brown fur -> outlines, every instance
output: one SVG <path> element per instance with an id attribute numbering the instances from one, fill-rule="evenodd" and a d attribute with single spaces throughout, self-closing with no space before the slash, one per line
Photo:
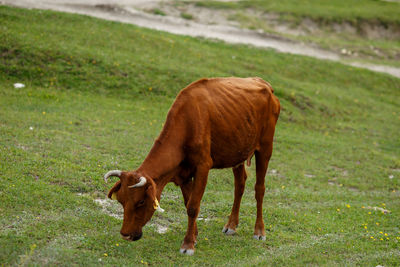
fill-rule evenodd
<path id="1" fill-rule="evenodd" d="M 280 103 L 274 94 L 271 86 L 260 78 L 215 78 L 211 79 L 202 79 L 191 84 L 181 91 L 170 109 L 163 129 L 143 163 L 136 171 L 123 172 L 120 179 L 110 191 L 109 197 L 116 191 L 118 200 L 124 206 L 124 218 L 121 233 L 127 239 L 135 240 L 140 238 L 143 227 L 154 213 L 154 198 L 160 199 L 163 188 L 167 183 L 172 182 L 181 187 L 188 216 L 188 229 L 182 245 L 182 251 L 193 250 L 197 235 L 196 219 L 199 212 L 200 202 L 206 186 L 209 169 L 214 168 L 233 168 L 235 179 L 235 198 L 230 217 L 225 227 L 234 231 L 238 223 L 238 216 L 240 203 L 247 175 L 243 164 L 246 160 L 249 165 L 251 157 L 255 154 L 256 160 L 256 176 L 255 195 L 257 202 L 257 216 L 254 235 L 261 238 L 265 236 L 264 224 L 262 217 L 262 204 L 265 188 L 264 182 L 269 160 L 272 154 L 273 138 L 280 110 Z M 148 182 L 144 187 L 136 188 L 128 188 L 128 186 L 137 183 L 140 176 L 145 176 Z"/>

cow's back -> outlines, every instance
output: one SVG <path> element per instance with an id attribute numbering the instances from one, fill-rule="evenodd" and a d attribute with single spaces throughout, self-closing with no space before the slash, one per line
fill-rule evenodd
<path id="1" fill-rule="evenodd" d="M 271 86 L 260 78 L 215 78 L 213 79 L 203 79 L 193 83 L 183 90 L 177 99 L 182 98 L 187 110 L 191 115 L 190 121 L 192 132 L 191 140 L 200 140 L 210 143 L 210 150 L 214 168 L 220 168 L 231 167 L 241 163 L 247 159 L 258 148 L 260 140 L 272 118 L 278 109 L 279 115 L 279 103 L 274 95 Z"/>

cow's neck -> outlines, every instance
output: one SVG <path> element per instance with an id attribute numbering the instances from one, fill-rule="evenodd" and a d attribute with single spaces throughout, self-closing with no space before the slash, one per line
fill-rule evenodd
<path id="1" fill-rule="evenodd" d="M 183 159 L 183 144 L 184 137 L 180 135 L 180 131 L 174 131 L 177 127 L 170 122 L 167 122 L 146 158 L 137 170 L 140 173 L 146 177 L 149 177 L 153 179 L 157 186 L 157 197 L 159 198 L 163 189 L 168 182 L 170 182 Z"/>

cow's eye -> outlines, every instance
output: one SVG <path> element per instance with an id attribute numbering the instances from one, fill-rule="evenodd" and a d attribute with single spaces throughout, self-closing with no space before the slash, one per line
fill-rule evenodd
<path id="1" fill-rule="evenodd" d="M 138 202 L 137 206 L 141 206 L 144 205 L 145 201 L 146 200 L 142 200 Z"/>

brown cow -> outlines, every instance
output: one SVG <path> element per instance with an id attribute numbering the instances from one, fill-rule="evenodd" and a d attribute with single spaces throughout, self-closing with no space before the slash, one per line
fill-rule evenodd
<path id="1" fill-rule="evenodd" d="M 235 179 L 235 195 L 231 215 L 222 232 L 229 235 L 235 233 L 238 222 L 239 208 L 245 185 L 246 175 L 244 163 L 247 159 L 249 164 L 251 158 L 255 153 L 256 163 L 256 173 L 255 196 L 257 203 L 257 215 L 254 233 L 254 238 L 265 241 L 265 233 L 262 215 L 262 208 L 265 189 L 264 181 L 268 165 L 272 152 L 275 127 L 280 111 L 280 104 L 271 86 L 260 78 L 214 78 L 199 80 L 189 85 L 179 93 L 169 112 L 163 129 L 146 158 L 136 171 L 110 171 L 104 177 L 116 176 L 121 178 L 108 193 L 108 197 L 119 200 L 124 209 L 123 225 L 120 233 L 125 240 L 139 240 L 142 235 L 142 228 L 150 219 L 157 208 L 163 189 L 167 183 L 173 182 L 181 188 L 188 216 L 188 228 L 180 252 L 192 256 L 198 232 L 196 221 L 199 211 L 200 204 L 207 182 L 209 170 L 213 168 L 225 168 L 232 167 Z"/>

